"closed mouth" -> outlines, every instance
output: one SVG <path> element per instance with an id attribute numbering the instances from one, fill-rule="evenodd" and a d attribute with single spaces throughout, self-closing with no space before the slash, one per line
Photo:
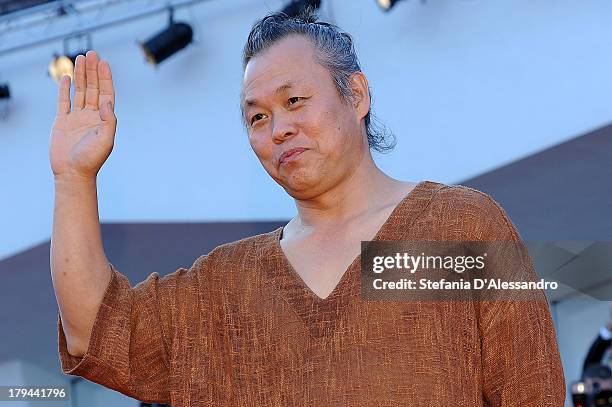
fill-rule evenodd
<path id="1" fill-rule="evenodd" d="M 290 159 L 298 155 L 307 150 L 308 149 L 301 148 L 297 148 L 284 153 L 283 154 L 279 160 L 279 164 L 282 164 L 289 159 Z"/>

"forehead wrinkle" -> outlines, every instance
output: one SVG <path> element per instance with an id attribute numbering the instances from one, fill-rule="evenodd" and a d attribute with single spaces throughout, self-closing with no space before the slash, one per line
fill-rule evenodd
<path id="1" fill-rule="evenodd" d="M 281 94 L 287 90 L 292 88 L 294 87 L 294 83 L 290 80 L 289 80 L 284 83 L 275 89 L 273 93 L 276 97 L 277 96 Z M 243 111 L 246 110 L 245 107 L 247 108 L 252 106 L 256 106 L 260 104 L 260 103 L 257 99 L 253 98 L 247 98 L 242 105 L 243 109 Z"/>

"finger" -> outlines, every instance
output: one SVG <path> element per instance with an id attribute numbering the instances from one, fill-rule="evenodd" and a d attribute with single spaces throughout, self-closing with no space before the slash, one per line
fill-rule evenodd
<path id="1" fill-rule="evenodd" d="M 115 94 L 114 87 L 112 79 L 112 74 L 108 62 L 104 60 L 100 60 L 98 67 L 98 73 L 100 90 L 99 103 L 100 109 L 108 101 L 110 101 L 112 105 L 112 108 L 114 108 L 115 102 Z"/>
<path id="2" fill-rule="evenodd" d="M 82 55 L 78 55 L 75 61 L 74 78 L 75 86 L 75 90 L 73 106 L 73 110 L 78 110 L 83 109 L 84 105 L 86 85 L 85 70 L 85 57 Z"/>
<path id="3" fill-rule="evenodd" d="M 71 79 L 69 75 L 63 75 L 59 83 L 58 100 L 57 111 L 57 115 L 62 115 L 70 113 L 70 85 Z"/>
<path id="4" fill-rule="evenodd" d="M 91 50 L 86 52 L 86 80 L 87 86 L 85 96 L 85 109 L 98 110 L 99 89 L 98 78 L 98 64 L 99 60 L 96 52 Z"/>

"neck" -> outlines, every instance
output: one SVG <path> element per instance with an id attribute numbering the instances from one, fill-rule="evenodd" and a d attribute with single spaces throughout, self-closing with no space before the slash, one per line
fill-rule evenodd
<path id="1" fill-rule="evenodd" d="M 343 224 L 371 210 L 376 209 L 375 205 L 381 201 L 373 197 L 389 197 L 400 182 L 388 176 L 377 167 L 370 154 L 365 154 L 362 160 L 352 173 L 332 188 L 314 197 L 307 199 L 295 199 L 298 215 L 291 221 L 293 227 L 303 231 L 307 229 L 325 231 Z"/>

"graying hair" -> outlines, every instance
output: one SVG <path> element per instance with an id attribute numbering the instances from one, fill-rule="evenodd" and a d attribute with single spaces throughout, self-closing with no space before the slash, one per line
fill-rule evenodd
<path id="1" fill-rule="evenodd" d="M 317 62 L 328 69 L 338 92 L 345 103 L 352 103 L 355 99 L 350 82 L 350 76 L 355 72 L 362 72 L 354 47 L 352 37 L 338 27 L 330 23 L 317 21 L 317 16 L 314 8 L 308 7 L 296 17 L 292 17 L 282 12 L 271 13 L 256 22 L 253 26 L 243 50 L 242 66 L 244 71 L 250 60 L 280 40 L 291 35 L 300 34 L 310 40 L 314 47 Z M 383 154 L 390 151 L 395 147 L 396 141 L 395 136 L 386 129 L 382 124 L 374 123 L 378 119 L 372 114 L 371 107 L 364 119 L 369 147 Z M 371 90 L 368 85 L 368 91 L 372 100 Z"/>

